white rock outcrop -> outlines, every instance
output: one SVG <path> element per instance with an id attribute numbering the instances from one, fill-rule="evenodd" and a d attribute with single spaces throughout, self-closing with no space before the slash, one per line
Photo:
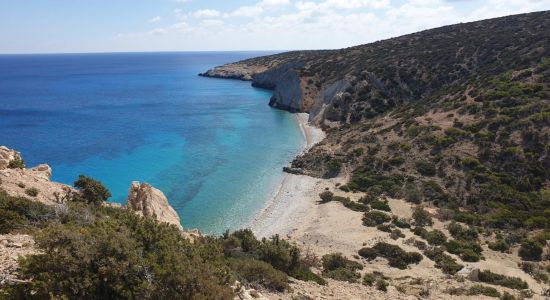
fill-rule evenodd
<path id="1" fill-rule="evenodd" d="M 178 226 L 178 228 L 182 229 L 179 217 L 175 210 L 170 205 L 167 198 L 161 191 L 146 183 L 132 182 L 128 194 L 126 207 L 131 210 L 136 212 L 145 217 L 150 217 L 162 222 L 164 222 Z"/>
<path id="2" fill-rule="evenodd" d="M 72 187 L 59 183 L 50 181 L 52 170 L 47 164 L 41 164 L 35 167 L 29 169 L 25 168 L 9 168 L 9 162 L 16 160 L 22 160 L 20 153 L 4 146 L 0 146 L 0 188 L 5 191 L 10 195 L 18 197 L 23 197 L 38 201 L 47 204 L 58 204 L 67 201 L 70 195 L 76 191 Z M 37 191 L 37 194 L 32 193 L 33 190 Z"/>

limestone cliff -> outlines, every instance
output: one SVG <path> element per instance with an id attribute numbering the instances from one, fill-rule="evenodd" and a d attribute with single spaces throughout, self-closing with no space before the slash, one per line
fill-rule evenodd
<path id="1" fill-rule="evenodd" d="M 133 182 L 130 187 L 127 199 L 127 208 L 136 212 L 145 217 L 153 218 L 161 222 L 164 222 L 175 225 L 182 229 L 179 217 L 174 209 L 170 205 L 165 195 L 159 190 L 146 183 Z"/>
<path id="2" fill-rule="evenodd" d="M 12 162 L 17 161 L 22 162 L 22 158 L 19 152 L 8 148 L 4 146 L 0 146 L 0 187 L 12 196 L 24 197 L 31 198 L 46 204 L 62 203 L 66 201 L 68 196 L 75 191 L 72 187 L 55 182 L 50 181 L 52 170 L 48 165 L 44 164 L 28 169 L 21 164 L 17 166 Z"/>

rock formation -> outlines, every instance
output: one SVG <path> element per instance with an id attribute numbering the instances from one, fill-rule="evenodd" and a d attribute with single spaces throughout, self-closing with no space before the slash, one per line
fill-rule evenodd
<path id="1" fill-rule="evenodd" d="M 20 153 L 4 146 L 0 146 L 0 187 L 9 194 L 13 196 L 30 198 L 41 202 L 47 204 L 61 203 L 66 201 L 67 195 L 75 191 L 72 187 L 62 184 L 50 181 L 52 170 L 47 164 L 42 164 L 29 169 L 25 168 L 10 168 L 10 162 L 23 160 Z M 33 189 L 37 191 L 37 194 L 32 193 Z"/>
<path id="2" fill-rule="evenodd" d="M 178 226 L 178 228 L 182 229 L 179 217 L 174 209 L 170 205 L 165 195 L 159 190 L 146 183 L 133 182 L 130 187 L 127 200 L 127 208 L 136 212 L 145 217 L 151 217 L 161 222 L 164 222 Z"/>

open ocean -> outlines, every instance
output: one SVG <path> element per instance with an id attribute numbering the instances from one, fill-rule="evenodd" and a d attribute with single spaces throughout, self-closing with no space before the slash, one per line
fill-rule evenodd
<path id="1" fill-rule="evenodd" d="M 251 87 L 249 82 L 204 78 L 196 75 L 214 66 L 268 53 L 246 52 L 199 52 L 195 53 L 126 53 L 104 54 L 14 55 L 0 55 L 0 143 L 21 152 L 29 167 L 46 162 L 53 168 L 53 180 L 70 184 L 82 173 L 104 182 L 114 196 L 109 201 L 124 203 L 131 181 L 145 181 L 162 190 L 180 216 L 185 228 L 198 228 L 204 232 L 218 234 L 227 229 L 235 229 L 247 223 L 274 193 L 283 175 L 281 169 L 303 148 L 304 140 L 298 124 L 290 113 L 270 108 L 268 104 L 271 92 Z"/>

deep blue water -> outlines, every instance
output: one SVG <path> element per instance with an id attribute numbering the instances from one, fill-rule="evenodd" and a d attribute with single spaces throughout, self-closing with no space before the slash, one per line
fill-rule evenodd
<path id="1" fill-rule="evenodd" d="M 29 167 L 46 161 L 53 169 L 53 180 L 71 184 L 79 174 L 86 174 L 102 181 L 113 193 L 112 201 L 124 203 L 131 180 L 148 182 L 163 191 L 180 216 L 184 227 L 200 229 L 208 233 L 219 233 L 225 230 L 238 228 L 263 206 L 282 176 L 281 169 L 302 148 L 303 138 L 296 122 L 291 114 L 271 108 L 267 105 L 271 92 L 253 88 L 246 82 L 197 77 L 198 73 L 217 65 L 264 54 L 249 52 L 225 52 L 221 53 L 156 53 L 25 55 L 0 55 L 0 144 L 20 150 Z"/>

